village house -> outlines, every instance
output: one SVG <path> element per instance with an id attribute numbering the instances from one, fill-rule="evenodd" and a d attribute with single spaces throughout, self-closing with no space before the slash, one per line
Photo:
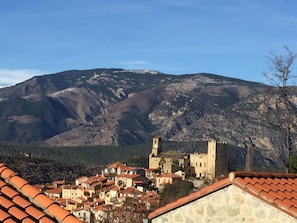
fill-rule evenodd
<path id="1" fill-rule="evenodd" d="M 139 174 L 123 174 L 119 175 L 116 175 L 115 178 L 115 185 L 117 185 L 122 188 L 126 188 L 133 187 L 138 188 L 140 191 L 144 191 L 147 187 L 148 189 L 149 182 L 147 178 Z"/>
<path id="2" fill-rule="evenodd" d="M 121 190 L 119 193 L 119 197 L 121 200 L 125 200 L 125 198 L 129 197 L 134 199 L 137 198 L 138 198 L 145 194 L 146 193 L 141 192 L 138 190 L 132 187 L 129 187 L 129 188 Z"/>
<path id="3" fill-rule="evenodd" d="M 82 196 L 82 193 L 78 193 L 78 189 L 77 191 L 78 186 L 74 185 L 63 185 L 62 188 L 62 198 L 67 199 L 77 200 L 77 198 Z"/>
<path id="4" fill-rule="evenodd" d="M 261 223 L 265 222 L 276 223 L 283 222 L 290 223 L 297 222 L 297 174 L 279 174 L 267 173 L 245 172 L 231 172 L 228 178 L 219 181 L 187 196 L 158 209 L 149 214 L 148 219 L 150 223 L 181 222 L 248 222 Z"/>
<path id="5" fill-rule="evenodd" d="M 93 208 L 94 219 L 95 219 L 100 222 L 102 222 L 106 221 L 107 218 L 108 220 L 108 216 L 111 209 L 111 205 L 109 205 L 103 204 L 105 205 L 100 205 L 96 207 Z"/>
<path id="6" fill-rule="evenodd" d="M 109 181 L 110 180 L 114 180 L 116 175 L 132 175 L 139 174 L 143 176 L 145 176 L 145 171 L 143 168 L 133 167 L 128 166 L 120 162 L 118 162 L 107 165 L 102 171 L 101 177 L 107 177 Z"/>
<path id="7" fill-rule="evenodd" d="M 85 223 L 89 223 L 92 222 L 91 219 L 91 214 L 92 214 L 90 210 L 87 210 L 83 208 L 78 208 L 80 209 L 72 210 L 72 214 L 78 219 Z"/>
<path id="8" fill-rule="evenodd" d="M 162 172 L 157 168 L 150 168 L 146 169 L 145 173 L 145 177 L 149 179 L 153 179 L 155 174 L 159 174 Z"/>
<path id="9" fill-rule="evenodd" d="M 92 176 L 91 176 L 84 181 L 80 180 L 80 184 L 77 185 L 81 185 L 84 188 L 89 188 L 91 189 L 92 187 L 93 191 L 96 187 L 102 187 L 102 184 L 106 182 L 107 182 L 107 178 L 97 174 L 98 175 Z"/>
<path id="10" fill-rule="evenodd" d="M 52 199 L 57 201 L 58 200 L 62 197 L 62 187 L 57 187 L 59 188 L 48 189 L 50 190 L 45 190 L 44 192 L 49 198 L 53 198 Z"/>
<path id="11" fill-rule="evenodd" d="M 162 174 L 159 174 L 155 175 L 155 187 L 160 189 L 166 184 L 173 184 L 177 182 L 177 181 L 181 181 L 182 179 L 183 178 L 179 175 L 172 173 L 166 173 Z"/>
<path id="12" fill-rule="evenodd" d="M 88 179 L 88 177 L 87 176 L 83 176 L 81 177 L 80 177 L 76 179 L 75 180 L 75 185 L 77 185 L 77 186 L 82 184 L 82 183 L 87 181 Z"/>
<path id="13" fill-rule="evenodd" d="M 81 202 L 70 199 L 63 199 L 63 198 L 59 200 L 59 204 L 65 208 L 67 210 L 72 211 L 79 208 L 83 207 L 83 205 L 81 201 L 79 201 Z"/>
<path id="14" fill-rule="evenodd" d="M 55 188 L 59 188 L 61 186 L 65 184 L 65 180 L 57 180 L 59 181 L 54 181 L 53 184 L 54 189 Z"/>

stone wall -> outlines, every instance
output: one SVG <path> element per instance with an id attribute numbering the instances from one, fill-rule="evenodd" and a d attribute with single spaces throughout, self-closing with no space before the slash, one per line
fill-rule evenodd
<path id="1" fill-rule="evenodd" d="M 235 186 L 231 185 L 227 187 L 178 208 L 162 215 L 152 219 L 151 223 L 194 223 L 198 222 L 205 223 L 215 222 L 224 223 L 236 222 L 255 223 L 261 223 L 265 222 L 274 223 L 290 223 L 297 222 L 296 219 L 275 208 L 263 201 L 249 194 Z"/>

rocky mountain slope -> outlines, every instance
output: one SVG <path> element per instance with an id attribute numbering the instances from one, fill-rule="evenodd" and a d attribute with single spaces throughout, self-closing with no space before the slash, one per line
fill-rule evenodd
<path id="1" fill-rule="evenodd" d="M 155 134 L 162 136 L 165 140 L 189 142 L 213 139 L 226 142 L 231 145 L 246 148 L 248 144 L 265 157 L 264 163 L 268 166 L 278 162 L 278 154 L 282 154 L 280 137 L 277 131 L 265 124 L 260 114 L 265 107 L 263 103 L 263 93 L 268 92 L 273 95 L 275 89 L 271 86 L 210 74 L 169 75 L 154 71 L 144 70 L 131 71 L 119 69 L 95 69 L 93 70 L 76 70 L 34 77 L 24 82 L 11 87 L 0 89 L 0 140 L 24 143 L 36 143 L 53 146 L 98 145 L 128 145 L 149 142 Z"/>

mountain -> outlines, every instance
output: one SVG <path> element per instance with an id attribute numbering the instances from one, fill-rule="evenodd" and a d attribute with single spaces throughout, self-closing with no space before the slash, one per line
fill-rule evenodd
<path id="1" fill-rule="evenodd" d="M 267 166 L 271 166 L 279 162 L 278 154 L 283 154 L 280 137 L 278 132 L 265 123 L 260 114 L 265 107 L 263 93 L 275 94 L 275 88 L 260 83 L 252 82 L 205 73 L 178 75 L 171 75 L 149 70 L 97 69 L 91 70 L 74 70 L 34 77 L 26 81 L 10 87 L 0 89 L 0 141 L 10 141 L 22 143 L 31 143 L 54 146 L 105 145 L 130 145 L 150 142 L 153 136 L 158 135 L 168 141 L 192 142 L 213 139 L 227 142 L 229 145 L 246 149 L 249 144 L 255 149 L 255 154 L 260 154 L 263 158 L 263 163 Z"/>

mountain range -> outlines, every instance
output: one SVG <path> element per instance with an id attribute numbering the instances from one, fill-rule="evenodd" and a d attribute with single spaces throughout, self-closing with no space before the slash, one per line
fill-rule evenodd
<path id="1" fill-rule="evenodd" d="M 150 142 L 153 136 L 159 135 L 167 141 L 182 142 L 194 142 L 212 139 L 226 142 L 230 145 L 244 150 L 248 147 L 253 147 L 254 153 L 260 155 L 262 164 L 268 167 L 277 165 L 279 161 L 279 155 L 283 154 L 281 137 L 278 131 L 265 123 L 261 114 L 266 109 L 263 94 L 277 95 L 275 87 L 259 83 L 205 73 L 174 75 L 166 74 L 150 70 L 126 70 L 113 68 L 115 69 L 73 70 L 52 74 L 37 76 L 16 85 L 0 89 L 0 141 L 4 141 L 51 146 L 112 145 L 132 145 Z"/>

